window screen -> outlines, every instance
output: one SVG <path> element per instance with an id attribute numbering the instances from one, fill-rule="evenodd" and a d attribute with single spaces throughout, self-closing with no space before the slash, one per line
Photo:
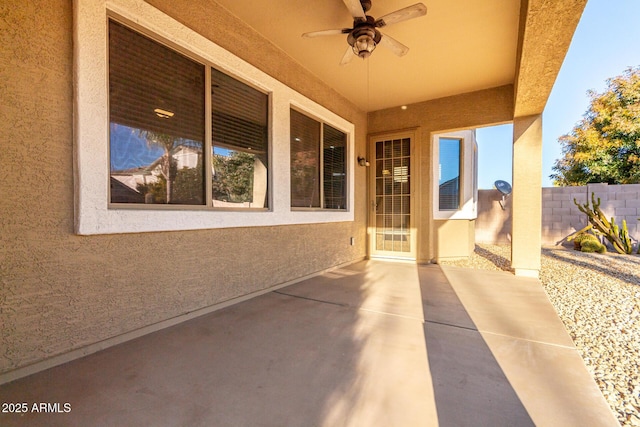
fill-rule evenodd
<path id="1" fill-rule="evenodd" d="M 439 210 L 458 210 L 460 207 L 460 189 L 461 147 L 462 141 L 459 139 L 439 138 Z"/>

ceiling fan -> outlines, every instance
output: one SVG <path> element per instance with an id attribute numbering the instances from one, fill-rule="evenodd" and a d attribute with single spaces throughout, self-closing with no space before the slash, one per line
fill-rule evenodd
<path id="1" fill-rule="evenodd" d="M 409 48 L 391 37 L 383 34 L 377 29 L 393 24 L 426 15 L 427 9 L 424 4 L 418 3 L 398 10 L 377 19 L 365 14 L 371 9 L 371 0 L 343 0 L 353 17 L 353 28 L 334 29 L 310 32 L 301 35 L 306 38 L 342 34 L 347 34 L 347 41 L 350 46 L 345 53 L 340 64 L 344 65 L 348 63 L 356 56 L 365 59 L 369 57 L 378 44 L 389 49 L 398 56 L 403 56 L 408 52 Z"/>

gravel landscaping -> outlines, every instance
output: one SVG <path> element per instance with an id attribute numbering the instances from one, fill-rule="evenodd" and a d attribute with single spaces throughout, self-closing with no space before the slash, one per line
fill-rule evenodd
<path id="1" fill-rule="evenodd" d="M 616 254 L 588 254 L 565 248 L 542 248 L 540 280 L 547 294 L 572 338 L 588 369 L 623 426 L 640 426 L 640 255 L 623 256 Z M 477 245 L 474 255 L 467 260 L 448 261 L 443 264 L 463 267 L 496 270 L 510 270 L 510 245 Z"/>

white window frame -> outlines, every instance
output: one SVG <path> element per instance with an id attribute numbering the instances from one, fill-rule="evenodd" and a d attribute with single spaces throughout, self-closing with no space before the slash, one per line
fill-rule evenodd
<path id="1" fill-rule="evenodd" d="M 455 220 L 459 219 L 472 220 L 477 218 L 477 202 L 478 198 L 477 179 L 477 146 L 475 130 L 465 130 L 461 131 L 437 133 L 432 135 L 432 202 L 434 219 L 438 220 L 447 219 Z M 460 187 L 461 193 L 460 208 L 456 210 L 440 210 L 439 205 L 439 142 L 441 138 L 446 139 L 458 139 L 462 141 L 460 180 Z"/>
<path id="2" fill-rule="evenodd" d="M 355 126 L 326 108 L 312 101 L 185 26 L 142 0 L 76 0 L 74 4 L 74 124 L 75 224 L 76 234 L 101 234 L 188 230 L 236 227 L 354 221 L 354 203 L 353 150 Z M 149 209 L 144 207 L 109 208 L 109 121 L 108 98 L 108 17 L 122 19 L 205 60 L 223 72 L 270 94 L 270 176 L 269 187 L 271 191 L 270 208 L 266 211 L 223 211 L 203 208 L 193 209 L 188 206 L 177 206 L 173 209 Z M 347 210 L 293 211 L 290 205 L 290 142 L 289 110 L 292 104 L 347 134 Z"/>

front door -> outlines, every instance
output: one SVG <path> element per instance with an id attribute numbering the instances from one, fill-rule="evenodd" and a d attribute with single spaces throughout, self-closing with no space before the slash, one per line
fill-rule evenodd
<path id="1" fill-rule="evenodd" d="M 416 250 L 415 245 L 415 228 L 413 224 L 413 190 L 412 182 L 413 172 L 411 164 L 414 140 L 413 134 L 395 134 L 387 136 L 375 137 L 370 140 L 370 152 L 374 157 L 371 173 L 370 192 L 371 213 L 370 218 L 371 240 L 371 257 L 385 257 L 415 259 Z"/>

